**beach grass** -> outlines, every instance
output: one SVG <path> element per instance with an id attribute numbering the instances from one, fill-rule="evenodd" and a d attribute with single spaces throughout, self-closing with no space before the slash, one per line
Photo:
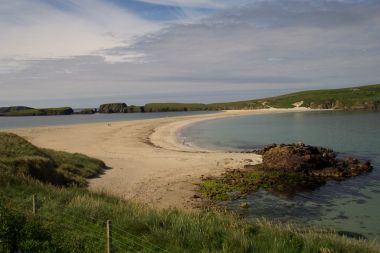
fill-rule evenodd
<path id="1" fill-rule="evenodd" d="M 91 158 L 82 154 L 73 154 L 65 152 L 39 148 L 33 145 L 26 140 L 12 133 L 0 133 L 0 162 L 4 168 L 6 168 L 16 174 L 25 174 L 46 182 L 58 185 L 62 185 L 75 184 L 83 186 L 87 184 L 86 178 L 90 178 L 95 176 L 107 168 L 103 161 L 97 159 Z"/>
<path id="2" fill-rule="evenodd" d="M 334 231 L 273 222 L 261 219 L 249 223 L 232 214 L 219 211 L 206 210 L 195 213 L 189 213 L 173 209 L 158 210 L 104 194 L 92 193 L 83 188 L 61 188 L 40 182 L 27 176 L 18 176 L 3 172 L 0 178 L 0 203 L 10 212 L 23 215 L 31 219 L 35 219 L 31 214 L 31 195 L 36 193 L 38 200 L 38 207 L 37 216 L 44 231 L 48 231 L 50 239 L 45 244 L 59 252 L 104 252 L 106 242 L 105 231 L 105 220 L 111 220 L 113 228 L 113 242 L 114 252 L 263 252 L 380 252 L 376 243 L 364 240 L 359 240 L 337 235 Z"/>

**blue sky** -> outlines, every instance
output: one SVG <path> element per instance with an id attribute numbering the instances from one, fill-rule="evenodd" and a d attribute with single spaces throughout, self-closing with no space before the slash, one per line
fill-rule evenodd
<path id="1" fill-rule="evenodd" d="M 52 106 L 71 105 L 75 107 L 96 106 L 101 102 L 124 101 L 131 104 L 143 104 L 150 101 L 183 101 L 210 102 L 253 98 L 278 94 L 282 92 L 309 89 L 342 87 L 380 82 L 380 1 L 373 0 L 182 0 L 2 0 L 0 7 L 0 106 L 19 104 L 34 106 Z"/>

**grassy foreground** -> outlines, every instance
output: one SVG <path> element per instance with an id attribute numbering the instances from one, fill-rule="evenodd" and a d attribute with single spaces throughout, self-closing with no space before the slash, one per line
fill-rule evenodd
<path id="1" fill-rule="evenodd" d="M 12 157 L 16 159 L 33 154 L 46 155 L 45 150 L 39 149 L 13 135 L 1 134 L 2 138 L 19 140 L 16 144 L 8 145 L 8 149 L 1 149 L 2 159 L 0 163 L 0 252 L 50 252 L 105 252 L 105 220 L 112 220 L 113 228 L 113 244 L 114 252 L 273 252 L 380 252 L 379 246 L 372 242 L 347 238 L 338 235 L 332 231 L 312 229 L 299 226 L 269 222 L 264 220 L 248 223 L 231 214 L 216 211 L 206 210 L 194 214 L 172 209 L 158 210 L 104 194 L 92 193 L 85 189 L 75 186 L 65 187 L 51 185 L 47 176 L 45 183 L 20 169 L 14 163 L 8 162 Z M 57 165 L 73 161 L 70 153 L 61 156 L 59 151 L 58 158 L 50 157 Z M 32 194 L 37 194 L 37 216 L 32 216 Z M 88 169 L 85 164 L 79 171 Z M 48 167 L 47 170 L 56 167 Z"/>
<path id="2" fill-rule="evenodd" d="M 105 247 L 105 220 L 110 219 L 113 223 L 113 235 L 115 252 L 158 252 L 162 251 L 175 252 L 359 252 L 380 252 L 378 247 L 374 243 L 341 237 L 332 232 L 309 229 L 283 224 L 276 224 L 263 220 L 249 224 L 229 214 L 217 212 L 203 212 L 196 214 L 189 214 L 176 210 L 157 210 L 139 205 L 102 194 L 95 194 L 79 188 L 58 188 L 51 185 L 47 185 L 27 177 L 2 174 L 0 181 L 0 200 L 1 204 L 16 213 L 24 214 L 30 220 L 37 219 L 31 217 L 31 194 L 37 194 L 39 202 L 38 218 L 44 231 L 50 235 L 44 243 L 48 249 L 58 252 L 103 252 Z"/>

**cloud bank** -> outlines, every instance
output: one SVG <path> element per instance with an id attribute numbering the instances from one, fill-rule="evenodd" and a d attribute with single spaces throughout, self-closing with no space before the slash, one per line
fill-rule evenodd
<path id="1" fill-rule="evenodd" d="M 380 82 L 380 2 L 367 0 L 351 1 L 316 0 L 312 1 L 291 0 L 281 1 L 256 1 L 246 4 L 242 1 L 233 6 L 224 1 L 202 0 L 197 1 L 143 0 L 149 4 L 166 5 L 182 5 L 183 13 L 200 6 L 214 9 L 213 13 L 203 18 L 189 22 L 186 17 L 170 23 L 153 22 L 138 15 L 100 1 L 90 10 L 78 9 L 84 11 L 71 23 L 62 22 L 68 12 L 57 10 L 59 15 L 46 7 L 46 16 L 60 21 L 47 24 L 38 19 L 34 21 L 23 15 L 22 21 L 14 19 L 12 25 L 0 24 L 7 34 L 18 34 L 21 38 L 9 36 L 7 47 L 12 49 L 0 51 L 2 58 L 0 81 L 1 90 L 0 102 L 6 104 L 14 101 L 50 99 L 71 100 L 81 107 L 85 98 L 93 102 L 102 97 L 125 99 L 140 97 L 137 102 L 145 103 L 153 96 L 174 101 L 175 97 L 167 94 L 177 94 L 179 98 L 184 94 L 190 94 L 188 98 L 194 101 L 230 100 L 229 94 L 243 94 L 242 98 L 255 97 L 255 91 L 266 89 L 273 90 L 273 94 L 284 89 L 292 90 L 337 87 Z M 62 40 L 55 50 L 49 51 L 50 40 Z M 14 32 L 16 25 L 30 28 L 30 33 Z M 27 56 L 30 48 L 25 46 L 24 41 L 30 42 L 32 60 L 26 60 L 22 55 Z M 94 24 L 88 20 L 98 20 Z M 212 93 L 219 95 L 213 99 Z M 204 94 L 210 94 L 206 99 Z"/>

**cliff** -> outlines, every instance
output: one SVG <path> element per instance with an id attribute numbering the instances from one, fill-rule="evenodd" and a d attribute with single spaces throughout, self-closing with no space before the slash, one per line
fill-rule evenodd
<path id="1" fill-rule="evenodd" d="M 128 111 L 128 107 L 126 103 L 110 103 L 108 104 L 104 104 L 100 105 L 98 112 L 101 113 L 127 113 Z"/>

